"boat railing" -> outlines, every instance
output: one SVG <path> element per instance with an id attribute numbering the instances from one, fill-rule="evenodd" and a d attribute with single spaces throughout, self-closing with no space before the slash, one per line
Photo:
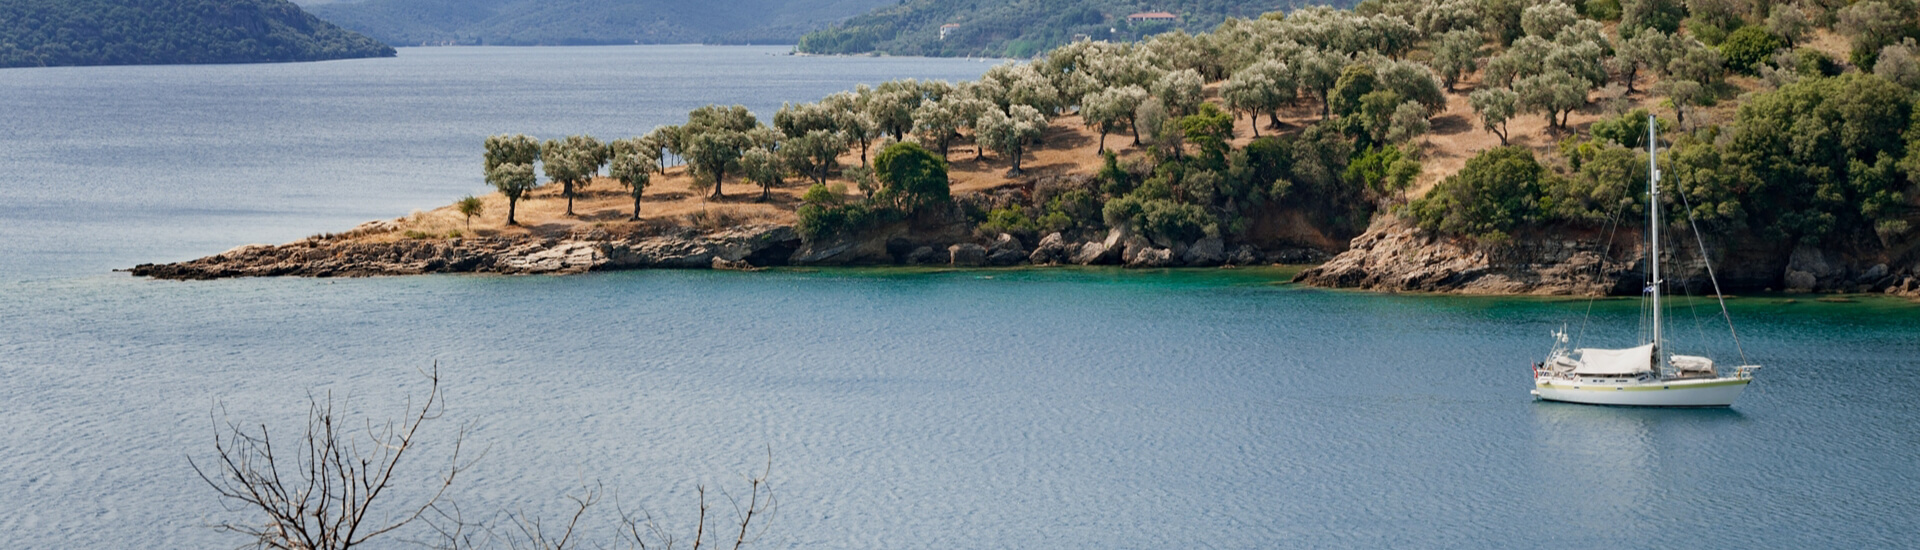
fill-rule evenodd
<path id="1" fill-rule="evenodd" d="M 1756 370 L 1762 367 L 1759 365 L 1743 365 L 1735 368 L 1735 377 L 1741 379 L 1751 379 L 1755 370 Z"/>

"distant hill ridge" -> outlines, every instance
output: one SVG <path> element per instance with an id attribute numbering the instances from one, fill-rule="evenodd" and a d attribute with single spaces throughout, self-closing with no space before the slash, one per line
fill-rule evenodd
<path id="1" fill-rule="evenodd" d="M 1262 14 L 1307 5 L 1352 6 L 1352 0 L 1019 0 L 906 0 L 808 34 L 798 42 L 799 52 L 823 54 L 881 53 L 890 55 L 1030 57 L 1081 37 L 1115 41 L 1132 41 L 1171 30 L 1209 31 L 1229 17 L 1252 18 Z M 1147 18 L 1131 22 L 1127 16 L 1159 12 L 1171 13 L 1175 19 Z"/>
<path id="2" fill-rule="evenodd" d="M 319 16 L 392 45 L 455 44 L 514 45 L 583 45 L 649 43 L 792 43 L 804 33 L 889 3 L 893 0 L 733 0 L 711 1 L 667 0 L 368 0 L 310 5 L 310 9 Z"/>
<path id="3" fill-rule="evenodd" d="M 342 29 L 307 13 L 287 0 L 6 0 L 0 3 L 0 67 L 276 62 L 393 56 L 395 50 L 366 36 Z"/>

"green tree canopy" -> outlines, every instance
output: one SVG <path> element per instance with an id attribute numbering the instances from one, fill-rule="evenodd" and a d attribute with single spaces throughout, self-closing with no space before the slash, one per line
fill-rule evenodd
<path id="1" fill-rule="evenodd" d="M 945 204 L 951 200 L 946 162 L 921 146 L 910 142 L 902 142 L 886 147 L 874 160 L 875 175 L 883 186 L 882 196 L 910 213 L 931 206 Z"/>

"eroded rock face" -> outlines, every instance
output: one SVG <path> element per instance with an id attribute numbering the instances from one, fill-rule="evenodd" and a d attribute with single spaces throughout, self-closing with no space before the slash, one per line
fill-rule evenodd
<path id="1" fill-rule="evenodd" d="M 1516 235 L 1508 241 L 1486 243 L 1423 231 L 1402 220 L 1383 219 L 1353 241 L 1349 250 L 1296 276 L 1295 281 L 1311 285 L 1373 290 L 1497 294 L 1601 295 L 1639 295 L 1647 275 L 1637 232 L 1620 231 L 1609 245 L 1598 231 L 1562 228 Z M 1768 247 L 1769 243 L 1753 241 L 1718 242 L 1707 240 L 1722 292 L 1786 289 L 1795 292 L 1883 292 L 1901 295 L 1908 278 L 1920 280 L 1920 273 L 1888 268 L 1887 253 L 1844 253 L 1801 245 L 1792 249 Z M 1677 250 L 1663 249 L 1662 277 L 1670 287 L 1683 286 L 1696 295 L 1713 292 L 1698 246 L 1682 246 Z"/>
<path id="2" fill-rule="evenodd" d="M 734 268 L 750 268 L 769 258 L 782 261 L 800 242 L 792 227 L 775 225 L 742 226 L 709 234 L 684 233 L 632 239 L 617 239 L 603 233 L 578 235 L 563 239 L 533 237 L 372 241 L 341 238 L 303 240 L 279 246 L 251 245 L 196 260 L 170 264 L 144 264 L 128 270 L 135 275 L 167 279 L 204 279 L 257 276 L 368 276 L 471 272 L 522 274 L 545 273 L 577 273 L 602 269 L 709 268 L 721 264 Z"/>
<path id="3" fill-rule="evenodd" d="M 1592 295 L 1613 293 L 1624 278 L 1638 281 L 1638 255 L 1625 253 L 1626 247 L 1608 249 L 1603 243 L 1571 239 L 1544 239 L 1495 244 L 1479 243 L 1471 239 L 1441 237 L 1399 220 L 1382 220 L 1353 240 L 1350 249 L 1321 265 L 1301 272 L 1294 280 L 1316 286 L 1354 288 L 1381 291 L 1449 292 L 1481 294 L 1507 294 Z"/>

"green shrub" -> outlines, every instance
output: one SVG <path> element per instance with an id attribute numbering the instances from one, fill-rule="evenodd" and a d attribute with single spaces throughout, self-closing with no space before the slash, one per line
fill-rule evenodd
<path id="1" fill-rule="evenodd" d="M 1747 26 L 1734 31 L 1726 37 L 1719 47 L 1728 67 L 1736 71 L 1750 75 L 1755 73 L 1758 64 L 1768 61 L 1775 52 L 1787 46 L 1785 39 L 1771 33 L 1759 26 Z"/>
<path id="2" fill-rule="evenodd" d="M 937 155 L 912 142 L 900 142 L 889 146 L 874 159 L 873 167 L 876 178 L 885 186 L 881 194 L 907 211 L 917 211 L 922 208 L 935 205 L 945 204 L 951 200 L 947 163 Z"/>
<path id="3" fill-rule="evenodd" d="M 1034 221 L 1027 215 L 1022 207 L 1014 204 L 1010 204 L 993 210 L 988 213 L 987 221 L 979 226 L 981 230 L 991 233 L 1006 233 L 1018 235 L 1032 235 L 1038 228 Z"/>
<path id="4" fill-rule="evenodd" d="M 1590 126 L 1590 133 L 1595 138 L 1618 144 L 1624 147 L 1637 149 L 1645 147 L 1648 129 L 1647 120 L 1650 112 L 1642 107 L 1618 116 L 1597 121 Z M 1671 130 L 1669 119 L 1661 119 L 1659 132 L 1665 133 Z"/>
<path id="5" fill-rule="evenodd" d="M 1418 176 L 1421 168 L 1419 162 L 1406 157 L 1396 146 L 1389 146 L 1369 148 L 1357 155 L 1348 165 L 1342 177 L 1354 185 L 1362 187 L 1377 196 L 1387 196 L 1396 194 L 1410 186 L 1414 178 Z"/>
<path id="6" fill-rule="evenodd" d="M 1589 18 L 1601 21 L 1616 21 L 1620 19 L 1623 13 L 1622 6 L 1620 0 L 1589 0 L 1581 5 L 1581 12 Z"/>
<path id="7" fill-rule="evenodd" d="M 1540 183 L 1544 170 L 1529 150 L 1518 147 L 1502 147 L 1487 150 L 1469 160 L 1461 171 L 1445 180 L 1426 196 L 1409 204 L 1409 211 L 1422 228 L 1488 240 L 1505 240 L 1514 228 L 1537 218 Z"/>
<path id="8" fill-rule="evenodd" d="M 815 184 L 802 196 L 802 204 L 796 211 L 798 222 L 796 230 L 805 239 L 810 241 L 832 236 L 850 234 L 871 226 L 875 223 L 887 219 L 894 211 L 883 208 L 874 208 L 863 202 L 847 202 L 840 191 L 821 184 Z"/>
<path id="9" fill-rule="evenodd" d="M 1132 191 L 1134 186 L 1133 175 L 1120 166 L 1116 154 L 1110 150 L 1103 153 L 1103 164 L 1096 176 L 1102 191 L 1112 196 L 1120 196 Z"/>
<path id="10" fill-rule="evenodd" d="M 1143 199 L 1137 196 L 1130 195 L 1109 201 L 1104 208 L 1105 221 L 1111 226 L 1130 225 L 1148 237 L 1171 242 L 1188 242 L 1206 236 L 1219 236 L 1218 222 L 1203 208 L 1197 205 L 1180 203 L 1165 199 Z"/>
<path id="11" fill-rule="evenodd" d="M 1144 223 L 1141 228 L 1148 236 L 1171 242 L 1190 242 L 1205 236 L 1218 236 L 1217 222 L 1202 208 L 1196 205 L 1162 200 L 1153 200 L 1143 203 Z"/>

